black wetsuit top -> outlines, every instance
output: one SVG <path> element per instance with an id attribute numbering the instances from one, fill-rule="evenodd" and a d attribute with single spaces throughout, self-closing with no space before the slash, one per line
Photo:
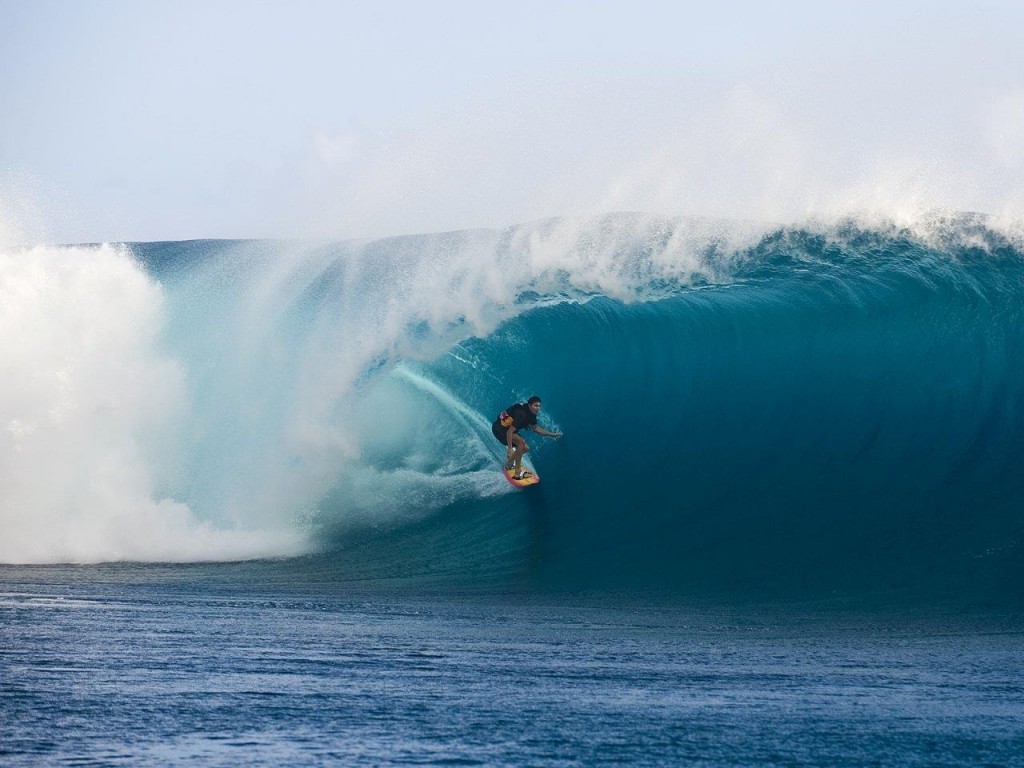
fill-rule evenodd
<path id="1" fill-rule="evenodd" d="M 505 410 L 513 419 L 513 425 L 517 431 L 537 425 L 537 418 L 526 404 L 516 403 Z M 500 418 L 495 420 L 492 426 L 492 432 L 500 443 L 507 445 L 507 427 L 501 427 Z"/>

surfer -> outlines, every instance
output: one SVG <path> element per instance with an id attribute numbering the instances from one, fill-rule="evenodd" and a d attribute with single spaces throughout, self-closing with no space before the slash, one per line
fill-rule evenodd
<path id="1" fill-rule="evenodd" d="M 559 438 L 562 433 L 549 431 L 537 425 L 537 415 L 541 409 L 541 399 L 535 395 L 529 398 L 526 404 L 516 403 L 505 410 L 492 425 L 492 432 L 498 441 L 505 445 L 507 449 L 505 470 L 512 470 L 515 479 L 519 480 L 532 474 L 522 466 L 522 458 L 530 449 L 526 442 L 517 432 L 527 428 L 544 437 Z"/>

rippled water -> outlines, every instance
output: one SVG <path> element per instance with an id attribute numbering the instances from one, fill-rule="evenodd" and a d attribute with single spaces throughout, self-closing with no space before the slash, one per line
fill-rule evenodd
<path id="1" fill-rule="evenodd" d="M 0 757 L 5 764 L 144 764 L 583 765 L 606 764 L 779 765 L 1012 765 L 1024 752 L 1024 633 L 1015 615 L 943 621 L 940 614 L 906 616 L 897 608 L 863 614 L 842 606 L 707 608 L 628 596 L 407 596 L 334 587 L 257 587 L 249 569 L 244 580 L 210 579 L 202 567 L 126 567 L 111 572 L 71 568 L 6 568 L 0 571 Z"/>

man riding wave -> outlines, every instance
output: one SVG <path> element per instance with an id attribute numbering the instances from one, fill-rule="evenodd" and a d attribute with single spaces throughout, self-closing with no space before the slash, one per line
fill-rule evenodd
<path id="1" fill-rule="evenodd" d="M 528 399 L 526 404 L 516 403 L 502 412 L 492 425 L 492 432 L 498 441 L 507 446 L 505 470 L 512 471 L 515 480 L 521 480 L 532 474 L 522 466 L 522 458 L 530 449 L 523 437 L 518 433 L 524 429 L 529 429 L 544 437 L 557 438 L 563 433 L 549 431 L 537 425 L 537 415 L 541 409 L 541 399 L 535 395 Z"/>

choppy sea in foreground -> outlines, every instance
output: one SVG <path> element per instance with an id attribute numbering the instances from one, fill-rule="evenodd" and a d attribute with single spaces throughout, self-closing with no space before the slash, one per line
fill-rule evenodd
<path id="1" fill-rule="evenodd" d="M 717 605 L 638 595 L 429 595 L 281 582 L 269 566 L 125 566 L 0 568 L 0 761 L 5 765 L 650 765 L 1019 766 L 1024 745 L 1024 631 L 1019 615 L 976 606 L 864 605 L 842 600 L 813 603 Z M 257 584 L 262 570 L 277 583 L 272 589 Z"/>

